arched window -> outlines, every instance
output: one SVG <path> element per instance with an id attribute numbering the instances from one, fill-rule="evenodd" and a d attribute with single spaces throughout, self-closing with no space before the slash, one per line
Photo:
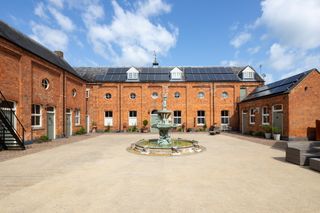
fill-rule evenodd
<path id="1" fill-rule="evenodd" d="M 73 89 L 72 92 L 72 96 L 75 97 L 76 97 L 77 93 L 76 89 Z"/>
<path id="2" fill-rule="evenodd" d="M 199 92 L 198 94 L 198 98 L 202 98 L 200 99 L 204 98 L 205 95 L 204 92 Z"/>
<path id="3" fill-rule="evenodd" d="M 106 99 L 111 99 L 112 97 L 113 96 L 109 93 L 106 93 L 105 96 Z"/>
<path id="4" fill-rule="evenodd" d="M 50 81 L 46 78 L 42 80 L 42 87 L 47 90 L 48 88 L 49 90 L 49 84 L 50 86 L 49 82 Z"/>
<path id="5" fill-rule="evenodd" d="M 156 110 L 152 110 L 151 114 L 157 114 L 158 112 L 158 110 L 154 109 Z"/>
<path id="6" fill-rule="evenodd" d="M 155 99 L 158 98 L 158 93 L 157 92 L 153 92 L 151 96 L 154 100 Z"/>
<path id="7" fill-rule="evenodd" d="M 174 97 L 176 98 L 180 98 L 180 93 L 179 92 L 175 92 Z"/>
<path id="8" fill-rule="evenodd" d="M 222 91 L 221 97 L 224 98 L 228 98 L 229 97 L 228 93 L 224 91 L 223 93 Z"/>
<path id="9" fill-rule="evenodd" d="M 136 99 L 136 94 L 135 93 L 131 93 L 130 96 L 131 99 Z"/>

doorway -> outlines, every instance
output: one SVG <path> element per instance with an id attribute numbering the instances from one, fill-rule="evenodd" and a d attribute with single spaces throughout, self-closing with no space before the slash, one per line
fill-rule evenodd
<path id="1" fill-rule="evenodd" d="M 242 111 L 242 131 L 241 129 L 242 134 L 245 134 L 247 131 L 247 127 L 248 121 L 247 112 L 246 111 Z"/>
<path id="2" fill-rule="evenodd" d="M 283 135 L 283 106 L 281 105 L 274 105 L 272 108 L 273 113 L 272 116 L 272 126 L 280 129 L 281 131 L 281 135 Z"/>
<path id="3" fill-rule="evenodd" d="M 72 113 L 70 109 L 67 109 L 66 112 L 66 137 L 72 136 Z"/>
<path id="4" fill-rule="evenodd" d="M 55 108 L 53 107 L 47 107 L 47 135 L 49 140 L 54 140 L 56 138 L 55 129 Z"/>

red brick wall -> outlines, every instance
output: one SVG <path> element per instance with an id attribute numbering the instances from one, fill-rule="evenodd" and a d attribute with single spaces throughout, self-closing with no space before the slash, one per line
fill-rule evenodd
<path id="1" fill-rule="evenodd" d="M 290 137 L 303 138 L 307 138 L 314 139 L 315 135 L 316 120 L 320 119 L 320 73 L 314 70 L 293 89 L 291 91 L 289 97 L 289 109 L 290 113 L 289 118 L 290 118 L 289 129 L 289 133 Z"/>
<path id="2" fill-rule="evenodd" d="M 17 110 L 16 114 L 26 130 L 25 139 L 28 141 L 47 134 L 47 116 L 46 107 L 55 107 L 56 113 L 56 134 L 58 137 L 63 135 L 64 131 L 63 121 L 64 111 L 63 100 L 64 96 L 63 93 L 64 71 L 60 68 L 12 44 L 1 38 L 0 39 L 0 90 L 8 100 L 16 102 L 17 106 Z M 65 78 L 74 79 L 74 81 L 70 82 L 66 80 L 68 87 L 76 88 L 78 91 L 78 96 L 72 99 L 67 96 L 71 109 L 76 107 L 81 109 L 81 125 L 85 126 L 85 97 L 84 99 L 86 85 L 84 81 L 78 79 L 70 74 L 66 74 Z M 39 104 L 42 108 L 42 127 L 32 129 L 31 124 L 31 108 L 32 104 Z M 49 90 L 45 90 L 41 85 L 42 79 L 47 78 L 50 82 Z M 73 132 L 77 130 L 77 128 L 73 128 Z"/>
<path id="3" fill-rule="evenodd" d="M 148 120 L 150 125 L 150 115 L 153 110 L 160 110 L 162 107 L 162 98 L 164 91 L 168 92 L 167 108 L 172 111 L 177 110 L 181 110 L 182 123 L 186 124 L 186 128 L 201 128 L 196 125 L 197 111 L 201 109 L 205 111 L 206 122 L 207 128 L 214 123 L 220 124 L 220 120 L 221 110 L 229 110 L 231 121 L 231 125 L 234 129 L 238 129 L 237 103 L 239 100 L 241 86 L 248 87 L 249 92 L 259 85 L 259 83 L 253 82 L 212 83 L 200 82 L 199 83 L 187 82 L 172 82 L 170 83 L 115 83 L 93 84 L 86 86 L 90 89 L 89 108 L 90 120 L 96 122 L 99 130 L 104 130 L 104 111 L 113 111 L 113 130 L 123 130 L 124 126 L 128 127 L 128 114 L 131 109 L 137 111 L 138 128 L 140 128 L 144 119 Z M 224 99 L 220 96 L 223 91 L 228 92 L 229 97 Z M 153 92 L 158 92 L 158 98 L 154 100 L 151 96 Z M 137 96 L 135 100 L 130 99 L 130 93 L 134 92 Z M 198 99 L 198 92 L 204 92 L 204 98 Z M 104 95 L 111 92 L 112 98 L 107 100 Z M 174 97 L 175 92 L 179 92 L 181 97 L 177 99 Z"/>
<path id="4" fill-rule="evenodd" d="M 269 122 L 271 126 L 272 124 L 272 106 L 280 104 L 284 105 L 283 106 L 283 135 L 281 136 L 288 137 L 289 135 L 289 128 L 288 124 L 289 111 L 288 104 L 289 100 L 288 95 L 280 95 L 278 96 L 271 97 L 260 99 L 254 100 L 246 102 L 243 102 L 239 104 L 240 122 L 240 130 L 242 130 L 242 112 L 245 111 L 248 113 L 244 116 L 247 116 L 247 120 L 248 122 L 246 130 L 248 131 L 252 131 L 256 132 L 259 131 L 263 131 L 262 124 L 262 107 L 263 107 L 267 106 L 269 110 Z M 252 109 L 253 108 L 259 108 L 258 112 L 255 113 L 255 124 L 250 124 L 250 116 L 249 118 L 250 113 L 250 109 Z"/>

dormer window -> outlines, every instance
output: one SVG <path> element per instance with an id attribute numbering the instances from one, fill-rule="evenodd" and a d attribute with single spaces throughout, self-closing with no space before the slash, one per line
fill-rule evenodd
<path id="1" fill-rule="evenodd" d="M 172 71 L 171 69 L 170 75 L 171 73 L 171 80 L 180 80 L 182 79 L 182 75 L 183 73 L 179 68 L 175 67 Z"/>
<path id="2" fill-rule="evenodd" d="M 254 79 L 255 73 L 255 72 L 252 68 L 248 67 L 246 67 L 242 72 L 243 81 L 244 80 L 250 80 Z"/>
<path id="3" fill-rule="evenodd" d="M 131 68 L 127 71 L 127 80 L 138 80 L 139 78 L 139 71 L 133 67 Z"/>

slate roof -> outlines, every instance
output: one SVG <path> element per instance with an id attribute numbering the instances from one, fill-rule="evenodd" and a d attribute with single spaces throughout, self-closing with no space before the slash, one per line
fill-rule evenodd
<path id="1" fill-rule="evenodd" d="M 194 82 L 234 82 L 243 81 L 240 77 L 240 73 L 245 67 L 178 67 L 183 73 L 183 78 L 179 81 Z M 89 82 L 95 83 L 112 82 L 136 82 L 138 81 L 131 81 L 127 80 L 127 72 L 131 67 L 120 67 L 116 68 L 108 67 L 75 67 L 75 69 L 79 74 L 81 76 Z M 135 67 L 139 72 L 139 78 L 138 82 L 166 82 L 172 81 L 170 75 L 170 71 L 176 67 L 159 67 L 155 68 L 151 67 Z M 254 80 L 253 78 L 251 81 L 264 81 L 257 73 Z"/>
<path id="2" fill-rule="evenodd" d="M 16 30 L 4 22 L 0 20 L 0 37 L 1 37 L 28 51 L 49 62 L 63 69 L 76 76 L 81 78 L 78 74 L 65 60 L 60 58 L 54 53 L 34 40 L 30 38 L 22 33 Z"/>
<path id="3" fill-rule="evenodd" d="M 298 84 L 311 72 L 317 69 L 312 69 L 284 79 L 265 85 L 257 88 L 245 98 L 242 102 L 244 102 L 256 99 L 273 96 L 285 94 L 289 93 L 294 87 Z"/>

